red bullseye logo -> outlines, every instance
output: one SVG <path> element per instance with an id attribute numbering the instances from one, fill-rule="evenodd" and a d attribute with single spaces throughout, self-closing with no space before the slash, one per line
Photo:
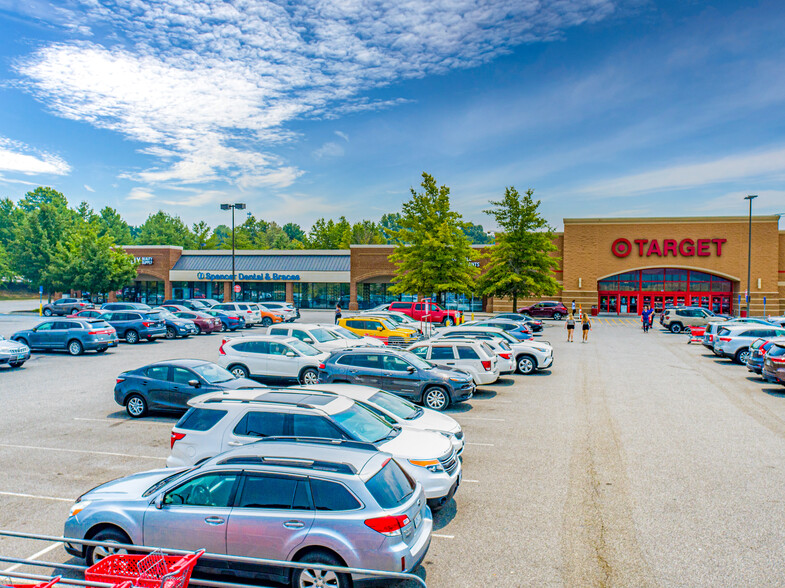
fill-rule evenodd
<path id="1" fill-rule="evenodd" d="M 630 241 L 624 238 L 617 238 L 612 244 L 611 248 L 614 255 L 621 258 L 626 257 L 631 253 L 632 247 Z"/>

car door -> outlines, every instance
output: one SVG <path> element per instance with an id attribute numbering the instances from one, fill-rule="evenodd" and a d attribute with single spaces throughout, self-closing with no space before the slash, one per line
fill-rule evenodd
<path id="1" fill-rule="evenodd" d="M 427 360 L 439 366 L 455 366 L 456 362 L 456 358 L 453 346 L 449 344 L 436 344 L 431 347 L 430 358 Z"/>
<path id="2" fill-rule="evenodd" d="M 382 355 L 383 367 L 380 388 L 400 395 L 409 398 L 417 398 L 419 394 L 420 376 L 415 368 L 405 360 L 395 355 Z"/>
<path id="3" fill-rule="evenodd" d="M 250 472 L 246 471 L 228 521 L 227 532 L 227 551 L 234 555 L 287 561 L 296 548 L 305 541 L 314 519 L 308 488 L 307 477 L 273 473 Z M 244 566 L 232 563 L 232 568 L 244 570 Z"/>
<path id="4" fill-rule="evenodd" d="M 195 387 L 189 384 L 189 382 L 195 380 L 201 384 L 205 383 L 194 372 L 182 367 L 172 366 L 171 378 L 172 378 L 168 400 L 171 408 L 188 408 L 188 401 L 194 397 L 201 394 L 212 391 L 215 388 L 211 387 L 206 389 L 201 387 Z"/>
<path id="5" fill-rule="evenodd" d="M 228 450 L 228 449 L 257 441 L 259 438 L 287 436 L 291 436 L 291 416 L 284 413 L 255 409 L 250 410 L 240 417 L 234 426 L 227 428 L 221 441 L 221 447 L 216 449 L 216 453 Z"/>
<path id="6" fill-rule="evenodd" d="M 249 370 L 251 375 L 256 376 L 263 377 L 268 375 L 269 351 L 269 341 L 249 341 L 247 342 L 241 342 L 231 347 L 233 351 L 233 359 L 236 359 L 238 363 L 244 364 Z"/>
<path id="7" fill-rule="evenodd" d="M 69 336 L 69 329 L 71 323 L 64 321 L 55 321 L 47 336 L 49 343 L 48 348 L 53 349 L 65 349 Z"/>
<path id="8" fill-rule="evenodd" d="M 352 384 L 376 387 L 380 387 L 382 382 L 382 376 L 383 366 L 381 354 L 372 352 L 368 353 L 361 353 L 352 355 L 352 365 L 348 366 L 347 373 Z"/>
<path id="9" fill-rule="evenodd" d="M 231 506 L 240 478 L 240 471 L 215 471 L 200 474 L 185 481 L 163 495 L 158 509 L 154 501 L 145 512 L 143 527 L 143 540 L 145 544 L 154 545 L 158 547 L 191 550 L 204 549 L 209 552 L 218 553 L 226 553 L 227 524 L 231 511 Z"/>
<path id="10" fill-rule="evenodd" d="M 269 342 L 268 370 L 269 376 L 284 378 L 298 378 L 301 365 L 301 355 L 284 343 L 272 341 Z"/>
<path id="11" fill-rule="evenodd" d="M 49 337 L 51 331 L 54 325 L 54 321 L 46 321 L 48 322 L 41 323 L 29 332 L 28 341 L 31 347 L 39 349 L 48 349 L 51 343 Z"/>
<path id="12" fill-rule="evenodd" d="M 146 397 L 149 405 L 156 408 L 168 408 L 170 405 L 171 369 L 169 365 L 152 365 L 144 369 L 144 376 L 140 382 L 141 390 Z"/>

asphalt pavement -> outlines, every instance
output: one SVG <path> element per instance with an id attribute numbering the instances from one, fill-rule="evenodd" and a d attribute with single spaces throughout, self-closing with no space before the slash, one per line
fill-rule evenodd
<path id="1" fill-rule="evenodd" d="M 480 390 L 474 399 L 449 410 L 467 432 L 462 485 L 453 502 L 436 515 L 433 542 L 420 572 L 433 587 L 542 586 L 752 586 L 785 584 L 785 570 L 778 558 L 785 548 L 785 518 L 779 492 L 785 485 L 785 388 L 765 384 L 741 367 L 715 357 L 700 345 L 686 345 L 686 337 L 655 329 L 647 335 L 630 322 L 596 321 L 588 343 L 567 343 L 563 323 L 548 322 L 542 338 L 555 344 L 555 362 L 551 370 L 530 376 L 510 376 Z M 0 529 L 59 535 L 73 499 L 104 480 L 163 465 L 169 450 L 169 431 L 177 417 L 160 415 L 132 422 L 112 398 L 115 377 L 122 371 L 166 358 L 191 357 L 215 360 L 220 334 L 120 347 L 103 355 L 36 354 L 21 370 L 0 369 Z M 48 548 L 38 559 L 72 561 L 58 545 L 0 538 L 0 555 L 28 557 Z M 2 315 L 0 333 L 6 336 L 38 319 L 23 315 Z M 331 313 L 312 315 L 330 321 Z"/>

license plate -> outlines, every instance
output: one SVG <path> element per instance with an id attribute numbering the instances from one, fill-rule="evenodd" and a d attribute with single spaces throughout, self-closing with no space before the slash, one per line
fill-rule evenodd
<path id="1" fill-rule="evenodd" d="M 15 357 L 15 361 L 19 361 L 24 360 L 25 356 L 23 355 L 19 355 Z"/>
<path id="2" fill-rule="evenodd" d="M 415 518 L 414 521 L 414 527 L 418 529 L 422 522 L 422 514 L 420 513 L 418 513 Z"/>

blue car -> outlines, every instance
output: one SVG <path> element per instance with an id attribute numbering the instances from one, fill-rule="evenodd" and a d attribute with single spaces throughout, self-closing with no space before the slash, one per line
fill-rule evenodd
<path id="1" fill-rule="evenodd" d="M 27 346 L 32 350 L 66 350 L 72 355 L 80 355 L 85 351 L 105 352 L 108 348 L 117 346 L 118 339 L 116 330 L 102 318 L 86 319 L 59 318 L 45 321 L 30 329 L 18 331 L 11 336 L 12 340 Z"/>
<path id="2" fill-rule="evenodd" d="M 230 331 L 234 331 L 245 327 L 246 322 L 243 316 L 239 315 L 239 313 L 233 313 L 225 311 L 220 311 L 206 310 L 205 313 L 218 318 L 221 320 L 223 332 Z"/>
<path id="3" fill-rule="evenodd" d="M 155 308 L 150 315 L 155 314 L 159 315 L 164 321 L 166 329 L 166 339 L 173 339 L 180 337 L 185 338 L 189 336 L 198 334 L 198 330 L 193 321 L 183 318 L 177 316 L 166 309 L 162 308 Z"/>
<path id="4" fill-rule="evenodd" d="M 136 344 L 142 339 L 152 340 L 159 337 L 166 337 L 167 332 L 164 320 L 157 312 L 129 310 L 108 311 L 102 318 L 116 329 L 118 337 L 130 344 Z"/>
<path id="5" fill-rule="evenodd" d="M 473 323 L 478 326 L 495 327 L 503 330 L 520 341 L 528 341 L 534 338 L 530 330 L 525 323 L 508 320 L 494 319 Z"/>
<path id="6" fill-rule="evenodd" d="M 101 310 L 113 311 L 122 310 L 144 310 L 148 311 L 152 309 L 149 305 L 141 303 L 123 302 L 117 302 L 113 303 L 106 303 L 101 306 Z"/>

